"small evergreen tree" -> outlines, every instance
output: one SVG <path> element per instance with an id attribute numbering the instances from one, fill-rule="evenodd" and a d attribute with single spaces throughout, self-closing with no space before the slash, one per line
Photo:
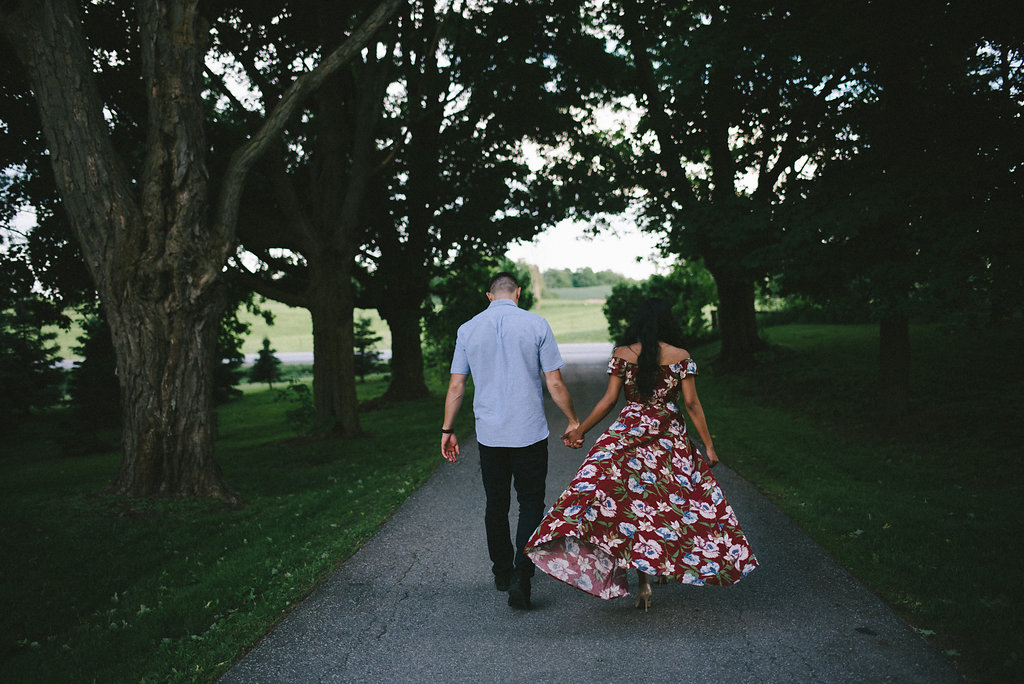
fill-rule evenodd
<path id="1" fill-rule="evenodd" d="M 264 338 L 262 344 L 263 345 L 253 366 L 250 370 L 249 375 L 250 380 L 254 382 L 268 382 L 268 387 L 272 389 L 274 381 L 281 380 L 282 376 L 280 368 L 281 362 L 275 355 L 275 350 L 270 347 L 270 339 Z"/>
<path id="2" fill-rule="evenodd" d="M 80 424 L 95 427 L 108 427 L 118 425 L 121 419 L 121 408 L 120 389 L 116 374 L 116 358 L 109 328 L 101 308 L 97 307 L 96 312 L 85 316 L 82 322 L 82 334 L 77 337 L 78 345 L 72 349 L 81 360 L 76 361 L 71 371 L 68 386 L 69 401 L 74 417 Z"/>
<path id="3" fill-rule="evenodd" d="M 55 365 L 57 348 L 53 343 L 56 333 L 42 331 L 40 320 L 46 314 L 39 310 L 45 308 L 48 303 L 29 298 L 13 303 L 10 309 L 0 310 L 0 385 L 4 389 L 0 393 L 0 422 L 13 421 L 19 416 L 27 414 L 31 408 L 44 408 L 54 404 L 60 399 L 60 384 L 62 373 Z"/>
<path id="4" fill-rule="evenodd" d="M 55 403 L 60 399 L 62 373 L 56 365 L 57 348 L 53 343 L 56 333 L 42 331 L 43 326 L 60 322 L 63 318 L 55 304 L 38 296 L 32 292 L 35 279 L 28 265 L 27 253 L 21 245 L 8 245 L 0 266 L 0 389 L 0 427 L 10 423 L 29 412 L 31 408 L 43 408 Z"/>
<path id="5" fill-rule="evenodd" d="M 251 326 L 238 318 L 238 306 L 228 308 L 222 316 L 216 344 L 217 357 L 219 361 L 215 368 L 214 398 L 217 403 L 223 403 L 240 395 L 241 391 L 236 387 L 244 374 L 242 367 L 245 359 L 242 349 L 242 343 Z"/>
<path id="6" fill-rule="evenodd" d="M 354 334 L 354 349 L 355 373 L 362 382 L 367 374 L 380 370 L 383 365 L 380 361 L 381 352 L 371 348 L 382 340 L 379 335 L 375 335 L 372 329 L 370 319 L 364 317 L 355 321 Z"/>

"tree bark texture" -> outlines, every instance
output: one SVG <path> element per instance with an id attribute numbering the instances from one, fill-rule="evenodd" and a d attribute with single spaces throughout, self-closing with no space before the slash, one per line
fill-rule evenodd
<path id="1" fill-rule="evenodd" d="M 392 338 L 391 379 L 383 400 L 400 401 L 422 398 L 429 394 L 424 377 L 421 326 L 431 276 L 432 234 L 435 228 L 439 183 L 443 182 L 440 167 L 444 103 L 449 81 L 441 74 L 437 53 L 438 20 L 433 3 L 425 3 L 417 32 L 421 41 L 418 56 L 405 64 L 406 79 L 409 84 L 407 123 L 409 135 L 407 160 L 406 211 L 408 221 L 405 239 L 399 239 L 397 225 L 393 234 L 381 239 L 379 269 L 384 280 L 383 297 L 377 310 L 388 324 Z"/>
<path id="2" fill-rule="evenodd" d="M 719 300 L 718 321 L 721 333 L 721 349 L 719 361 L 724 367 L 742 367 L 754 363 L 754 354 L 764 348 L 764 344 L 758 335 L 754 304 L 754 283 L 751 279 L 726 271 L 718 271 L 711 269 L 715 281 Z"/>
<path id="3" fill-rule="evenodd" d="M 388 389 L 382 398 L 386 401 L 402 401 L 423 398 L 429 394 L 425 381 L 420 329 L 423 312 L 421 307 L 411 306 L 420 302 L 413 300 L 409 306 L 391 306 L 383 307 L 382 315 L 386 316 L 392 340 L 392 357 L 390 365 L 391 376 Z"/>
<path id="4" fill-rule="evenodd" d="M 137 6 L 149 118 L 146 157 L 137 187 L 132 182 L 109 138 L 76 8 L 70 0 L 51 0 L 22 6 L 6 29 L 29 73 L 64 205 L 111 324 L 123 401 L 122 463 L 111 489 L 126 496 L 190 495 L 233 499 L 213 458 L 214 424 L 212 385 L 215 339 L 221 308 L 220 269 L 230 244 L 210 231 L 199 84 L 203 56 L 202 31 L 194 2 L 139 2 Z"/>
<path id="5" fill-rule="evenodd" d="M 140 33 L 143 84 L 148 106 L 146 153 L 140 177 L 134 183 L 111 141 L 75 1 L 45 0 L 0 5 L 0 28 L 13 45 L 31 80 L 63 204 L 110 321 L 124 406 L 122 465 L 112 487 L 115 492 L 128 496 L 191 495 L 233 499 L 213 458 L 215 432 L 212 393 L 216 333 L 223 303 L 222 268 L 233 245 L 239 199 L 246 172 L 277 136 L 304 96 L 349 58 L 396 9 L 401 0 L 385 0 L 362 27 L 319 67 L 295 80 L 257 135 L 231 159 L 215 213 L 209 197 L 200 93 L 206 31 L 198 14 L 197 0 L 141 0 L 135 4 Z"/>
<path id="6" fill-rule="evenodd" d="M 316 409 L 318 428 L 328 433 L 346 437 L 354 437 L 361 434 L 355 385 L 353 310 L 354 306 L 351 284 L 351 260 L 337 260 L 332 267 L 321 259 L 310 262 L 309 310 L 312 318 L 314 347 L 313 384 L 314 404 Z"/>

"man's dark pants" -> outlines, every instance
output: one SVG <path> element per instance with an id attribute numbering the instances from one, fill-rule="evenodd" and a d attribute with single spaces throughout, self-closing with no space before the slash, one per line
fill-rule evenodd
<path id="1" fill-rule="evenodd" d="M 489 554 L 495 576 L 515 569 L 520 577 L 533 577 L 536 568 L 522 550 L 543 518 L 545 487 L 548 459 L 547 439 L 524 447 L 493 447 L 479 444 L 482 478 L 486 496 L 485 524 Z M 519 513 L 515 547 L 512 546 L 508 515 L 511 501 L 510 490 L 514 483 L 519 507 Z"/>

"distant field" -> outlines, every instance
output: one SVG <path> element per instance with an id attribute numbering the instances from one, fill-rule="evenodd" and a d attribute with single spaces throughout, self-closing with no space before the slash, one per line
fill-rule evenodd
<path id="1" fill-rule="evenodd" d="M 243 345 L 243 353 L 257 353 L 262 347 L 262 341 L 265 336 L 271 341 L 271 347 L 280 353 L 303 352 L 311 352 L 313 348 L 312 321 L 308 310 L 289 306 L 275 302 L 267 302 L 260 307 L 272 312 L 274 316 L 274 325 L 268 326 L 261 317 L 256 317 L 246 312 L 241 318 L 250 323 L 252 328 Z M 390 333 L 386 323 L 379 316 L 376 310 L 356 309 L 355 319 L 369 318 L 376 335 L 382 337 L 382 341 L 375 346 L 379 349 L 389 349 L 391 345 Z"/>
<path id="2" fill-rule="evenodd" d="M 611 293 L 612 285 L 599 285 L 597 286 L 573 288 L 550 288 L 546 291 L 559 299 L 576 301 L 583 300 L 596 299 L 605 300 Z"/>
<path id="3" fill-rule="evenodd" d="M 312 324 L 308 310 L 289 306 L 276 302 L 269 301 L 261 305 L 263 309 L 271 311 L 274 316 L 274 324 L 268 326 L 262 317 L 243 312 L 240 317 L 251 325 L 251 330 L 243 342 L 242 351 L 247 354 L 258 352 L 262 347 L 262 341 L 264 337 L 269 339 L 274 350 L 279 353 L 308 352 L 313 351 Z M 64 359 L 78 358 L 71 348 L 77 345 L 77 337 L 81 335 L 78 317 L 73 317 L 72 327 L 66 331 L 53 328 L 47 328 L 57 333 L 56 342 L 60 348 L 60 357 Z M 356 309 L 355 319 L 370 318 L 374 333 L 383 339 L 375 346 L 379 349 L 389 349 L 391 344 L 389 330 L 375 310 Z"/>
<path id="4" fill-rule="evenodd" d="M 533 307 L 532 311 L 546 318 L 551 326 L 558 343 L 572 343 L 605 342 L 609 340 L 607 323 L 602 310 L 603 302 L 591 302 L 576 300 L 554 299 L 546 298 Z M 581 290 L 590 288 L 576 288 Z"/>
<path id="5" fill-rule="evenodd" d="M 276 302 L 266 302 L 260 306 L 274 314 L 274 324 L 268 326 L 262 318 L 243 311 L 241 319 L 251 324 L 251 330 L 243 343 L 243 353 L 250 354 L 260 351 L 264 337 L 269 339 L 274 350 L 279 353 L 309 352 L 313 351 L 312 324 L 308 310 L 289 306 Z M 548 319 L 559 343 L 603 342 L 608 340 L 607 327 L 602 311 L 603 302 L 589 302 L 582 298 L 544 299 L 531 310 Z M 391 349 L 390 331 L 375 310 L 356 309 L 356 319 L 369 317 L 374 332 L 383 339 L 376 345 L 376 349 Z M 77 358 L 71 350 L 81 332 L 76 320 L 69 332 L 56 330 L 61 359 Z M 600 288 L 575 288 L 575 290 L 595 293 Z"/>

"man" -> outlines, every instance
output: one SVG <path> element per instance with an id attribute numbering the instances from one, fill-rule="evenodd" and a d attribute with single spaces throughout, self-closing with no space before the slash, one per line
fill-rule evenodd
<path id="1" fill-rule="evenodd" d="M 548 454 L 547 447 L 548 428 L 544 410 L 541 377 L 555 403 L 570 421 L 566 433 L 580 424 L 559 368 L 564 365 L 547 320 L 517 307 L 521 290 L 513 273 L 500 272 L 490 280 L 487 294 L 489 307 L 459 328 L 446 400 L 441 444 L 442 456 L 454 463 L 461 450 L 452 428 L 464 396 L 467 377 L 472 373 L 475 391 L 473 401 L 483 483 L 486 495 L 485 528 L 496 589 L 508 592 L 508 604 L 514 608 L 529 609 L 534 564 L 522 553 L 525 545 L 543 517 Z M 520 509 L 514 551 L 509 530 L 510 487 L 513 481 Z"/>

